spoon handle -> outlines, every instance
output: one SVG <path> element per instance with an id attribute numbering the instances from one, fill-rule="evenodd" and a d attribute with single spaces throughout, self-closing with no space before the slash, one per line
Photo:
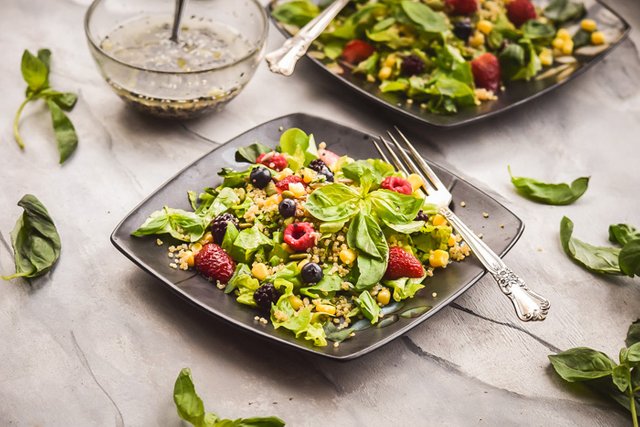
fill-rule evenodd
<path id="1" fill-rule="evenodd" d="M 174 18 L 171 36 L 170 40 L 177 43 L 178 41 L 178 37 L 180 29 L 180 25 L 185 5 L 186 5 L 186 0 L 176 0 L 174 12 Z"/>
<path id="2" fill-rule="evenodd" d="M 302 28 L 299 31 L 295 36 L 286 40 L 282 47 L 267 54 L 265 58 L 272 72 L 281 74 L 289 77 L 293 72 L 297 62 L 307 51 L 312 42 L 318 37 L 338 14 L 347 4 L 350 0 L 336 0 L 317 16 Z"/>

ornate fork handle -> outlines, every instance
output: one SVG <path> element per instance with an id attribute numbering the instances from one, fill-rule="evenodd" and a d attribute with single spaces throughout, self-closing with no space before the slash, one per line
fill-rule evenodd
<path id="1" fill-rule="evenodd" d="M 317 16 L 306 25 L 293 37 L 285 41 L 282 47 L 266 55 L 265 58 L 272 72 L 288 76 L 293 73 L 296 63 L 307 51 L 313 41 L 318 37 L 341 10 L 345 7 L 349 0 L 336 0 Z"/>
<path id="2" fill-rule="evenodd" d="M 546 318 L 550 305 L 548 300 L 527 287 L 524 281 L 505 265 L 501 258 L 493 251 L 446 206 L 438 210 L 448 220 L 469 246 L 476 256 L 491 274 L 498 284 L 503 293 L 509 297 L 519 318 L 524 321 L 540 321 Z"/>

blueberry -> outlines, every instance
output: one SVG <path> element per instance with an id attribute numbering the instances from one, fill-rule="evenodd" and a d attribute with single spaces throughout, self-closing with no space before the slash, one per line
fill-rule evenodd
<path id="1" fill-rule="evenodd" d="M 419 210 L 419 211 L 416 216 L 415 221 L 428 221 L 429 217 L 423 210 Z"/>
<path id="2" fill-rule="evenodd" d="M 462 40 L 467 41 L 472 33 L 472 27 L 470 21 L 466 20 L 455 22 L 453 30 L 454 35 Z"/>
<path id="3" fill-rule="evenodd" d="M 320 173 L 319 171 L 319 175 L 324 175 L 327 182 L 334 182 L 334 175 L 329 169 L 325 167 Z"/>
<path id="4" fill-rule="evenodd" d="M 316 283 L 323 279 L 323 272 L 320 266 L 316 263 L 307 263 L 302 267 L 301 274 L 303 282 L 308 283 Z"/>
<path id="5" fill-rule="evenodd" d="M 278 210 L 282 217 L 287 218 L 294 216 L 296 212 L 296 203 L 294 200 L 290 199 L 284 199 L 279 203 Z"/>
<path id="6" fill-rule="evenodd" d="M 271 181 L 271 174 L 269 170 L 265 168 L 261 167 L 256 167 L 251 171 L 250 176 L 250 180 L 253 185 L 257 188 L 262 189 L 266 187 Z"/>
<path id="7" fill-rule="evenodd" d="M 307 166 L 311 169 L 315 171 L 320 175 L 324 175 L 327 182 L 334 182 L 334 175 L 323 160 L 319 159 L 315 159 Z"/>

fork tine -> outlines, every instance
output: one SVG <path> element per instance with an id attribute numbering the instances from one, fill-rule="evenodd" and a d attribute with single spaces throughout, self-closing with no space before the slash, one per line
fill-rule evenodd
<path id="1" fill-rule="evenodd" d="M 381 136 L 378 137 L 388 151 L 391 156 L 392 160 L 392 161 L 395 165 L 397 170 L 401 171 L 407 174 L 409 173 L 404 165 L 392 149 L 389 143 Z"/>
<path id="2" fill-rule="evenodd" d="M 411 171 L 421 177 L 423 182 L 423 187 L 427 193 L 438 188 L 433 186 L 421 169 L 417 167 L 411 158 L 407 155 L 405 151 L 400 145 L 396 139 L 391 132 L 387 132 L 392 141 L 397 148 L 397 150 Z M 409 173 L 405 168 L 405 173 Z"/>
<path id="3" fill-rule="evenodd" d="M 437 189 L 447 189 L 435 173 L 427 163 L 409 141 L 406 137 L 400 130 L 397 126 L 394 126 L 395 129 L 401 137 L 422 171 L 431 181 Z M 405 152 L 402 150 L 403 154 Z"/>
<path id="4" fill-rule="evenodd" d="M 387 163 L 391 163 L 387 156 L 386 155 L 380 147 L 378 143 L 372 137 L 372 142 L 378 152 L 383 160 Z"/>

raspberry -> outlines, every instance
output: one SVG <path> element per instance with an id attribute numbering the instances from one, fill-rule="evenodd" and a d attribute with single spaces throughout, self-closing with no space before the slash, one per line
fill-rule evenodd
<path id="1" fill-rule="evenodd" d="M 496 56 L 490 53 L 484 53 L 471 61 L 472 74 L 473 74 L 476 87 L 482 88 L 496 92 L 498 91 L 500 83 L 500 65 Z"/>
<path id="2" fill-rule="evenodd" d="M 401 278 L 419 278 L 424 276 L 424 269 L 420 261 L 411 254 L 400 247 L 391 247 L 389 250 L 388 266 L 384 276 L 385 279 L 393 280 Z"/>
<path id="3" fill-rule="evenodd" d="M 406 180 L 402 178 L 398 177 L 393 177 L 391 176 L 384 179 L 381 184 L 381 188 L 387 189 L 393 191 L 400 193 L 409 195 L 413 192 L 411 184 Z"/>
<path id="4" fill-rule="evenodd" d="M 401 69 L 401 73 L 406 76 L 411 76 L 419 74 L 423 72 L 425 67 L 425 63 L 416 55 L 412 54 L 407 56 L 402 59 Z"/>
<path id="5" fill-rule="evenodd" d="M 373 54 L 375 50 L 373 46 L 366 42 L 358 39 L 355 39 L 348 42 L 345 46 L 342 53 L 342 58 L 347 62 L 352 64 L 356 64 L 366 59 Z"/>
<path id="6" fill-rule="evenodd" d="M 258 288 L 254 293 L 253 298 L 256 303 L 262 312 L 268 313 L 270 312 L 272 303 L 276 303 L 280 297 L 280 293 L 277 291 L 272 283 L 266 283 Z"/>
<path id="7" fill-rule="evenodd" d="M 238 227 L 239 223 L 237 218 L 233 215 L 229 213 L 225 213 L 220 215 L 215 218 L 211 225 L 211 229 L 214 239 L 215 243 L 221 244 L 224 238 L 226 231 L 228 223 L 233 223 L 236 228 Z"/>
<path id="8" fill-rule="evenodd" d="M 260 154 L 257 158 L 256 161 L 257 164 L 261 164 L 266 166 L 277 171 L 281 171 L 287 167 L 288 163 L 285 156 L 272 151 L 272 152 Z"/>
<path id="9" fill-rule="evenodd" d="M 300 176 L 295 175 L 291 175 L 284 178 L 275 184 L 278 191 L 281 192 L 288 190 L 289 190 L 289 184 L 296 183 L 301 183 L 306 187 L 307 185 Z"/>
<path id="10" fill-rule="evenodd" d="M 506 5 L 507 15 L 510 21 L 517 27 L 519 27 L 530 19 L 534 19 L 538 16 L 533 5 L 529 0 L 514 0 Z"/>
<path id="11" fill-rule="evenodd" d="M 233 275 L 235 268 L 235 263 L 231 257 L 219 246 L 213 243 L 209 243 L 204 245 L 200 251 L 196 255 L 194 259 L 194 263 L 197 270 L 208 279 L 214 281 L 218 281 L 224 284 L 228 282 Z"/>
<path id="12" fill-rule="evenodd" d="M 457 15 L 470 15 L 474 13 L 478 10 L 478 5 L 477 0 L 445 0 L 445 5 L 450 9 L 452 14 Z"/>
<path id="13" fill-rule="evenodd" d="M 303 251 L 315 245 L 317 236 L 313 224 L 305 222 L 291 223 L 285 228 L 283 240 L 289 246 L 296 251 Z"/>

